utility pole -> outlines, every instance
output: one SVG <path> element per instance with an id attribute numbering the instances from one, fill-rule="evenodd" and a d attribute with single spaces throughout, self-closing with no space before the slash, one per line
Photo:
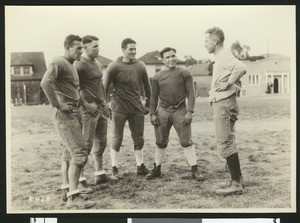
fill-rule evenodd
<path id="1" fill-rule="evenodd" d="M 269 58 L 269 37 L 267 37 L 267 58 Z"/>

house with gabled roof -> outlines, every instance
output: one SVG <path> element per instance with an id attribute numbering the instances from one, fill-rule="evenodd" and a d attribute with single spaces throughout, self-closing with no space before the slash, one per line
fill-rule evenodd
<path id="1" fill-rule="evenodd" d="M 46 70 L 46 66 L 44 54 L 43 52 L 12 52 L 11 55 L 10 71 L 11 85 L 11 98 L 13 102 L 20 103 L 20 102 L 26 105 L 31 105 L 45 103 L 49 103 L 45 95 L 40 86 L 40 82 Z"/>
<path id="2" fill-rule="evenodd" d="M 160 58 L 160 51 L 156 50 L 156 51 L 149 52 L 140 57 L 139 60 L 145 63 L 148 75 L 148 76 L 150 79 L 158 72 L 162 69 L 164 65 Z M 186 67 L 186 65 L 184 61 L 178 59 L 177 65 L 181 67 L 187 68 Z"/>
<path id="3" fill-rule="evenodd" d="M 106 71 L 107 67 L 109 64 L 110 62 L 111 64 L 112 60 L 100 55 L 99 54 L 97 58 L 96 58 L 103 66 L 103 73 Z"/>

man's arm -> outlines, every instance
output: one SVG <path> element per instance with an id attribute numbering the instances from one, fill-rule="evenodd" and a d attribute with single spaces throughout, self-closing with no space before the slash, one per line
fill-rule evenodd
<path id="1" fill-rule="evenodd" d="M 146 97 L 145 107 L 149 107 L 151 95 L 151 90 L 150 83 L 147 72 L 145 65 L 143 63 L 144 69 L 144 70 L 142 78 L 143 83 Z"/>
<path id="2" fill-rule="evenodd" d="M 153 78 L 152 81 L 152 93 L 150 99 L 150 104 L 149 102 L 150 108 L 149 106 L 150 115 L 155 114 L 156 112 L 158 101 L 159 88 L 158 84 L 158 80 L 155 78 Z"/>
<path id="3" fill-rule="evenodd" d="M 234 84 L 239 81 L 246 72 L 246 67 L 244 63 L 243 63 L 233 56 L 232 56 L 231 60 L 228 65 L 229 65 L 229 69 L 231 70 L 231 75 L 229 77 L 228 81 L 231 85 Z"/>
<path id="4" fill-rule="evenodd" d="M 58 64 L 52 63 L 51 63 L 48 68 L 43 77 L 41 82 L 41 86 L 43 90 L 50 102 L 53 107 L 61 108 L 60 107 L 60 103 L 56 96 L 56 93 L 55 93 L 57 90 L 56 83 L 58 76 L 59 68 Z"/>
<path id="5" fill-rule="evenodd" d="M 112 77 L 113 73 L 112 70 L 113 62 L 111 62 L 108 66 L 106 72 L 106 74 L 104 78 L 103 83 L 104 91 L 106 98 L 109 98 L 109 89 L 112 82 Z"/>
<path id="6" fill-rule="evenodd" d="M 188 71 L 185 77 L 185 81 L 187 96 L 188 101 L 187 110 L 187 114 L 186 112 L 184 123 L 187 125 L 191 123 L 192 121 L 192 115 L 194 111 L 195 101 L 195 89 L 194 87 L 192 74 Z"/>
<path id="7" fill-rule="evenodd" d="M 229 77 L 227 82 L 220 82 L 217 87 L 217 90 L 218 92 L 227 90 L 230 86 L 238 82 L 246 72 L 246 68 L 245 64 L 244 64 L 232 55 L 225 61 L 227 68 L 231 73 Z"/>
<path id="8" fill-rule="evenodd" d="M 194 112 L 195 100 L 195 90 L 193 80 L 192 74 L 188 71 L 185 77 L 185 84 L 187 95 L 188 102 L 187 109 L 189 111 Z"/>
<path id="9" fill-rule="evenodd" d="M 158 80 L 155 78 L 153 78 L 152 83 L 152 92 L 150 100 L 150 108 L 149 108 L 151 119 L 151 124 L 154 125 L 159 125 L 159 120 L 156 114 L 156 111 L 158 103 L 158 97 L 159 91 Z"/>

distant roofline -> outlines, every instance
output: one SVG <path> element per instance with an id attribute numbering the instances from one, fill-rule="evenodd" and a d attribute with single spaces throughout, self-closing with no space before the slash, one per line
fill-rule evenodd
<path id="1" fill-rule="evenodd" d="M 290 60 L 290 57 L 284 56 L 280 56 L 282 57 L 275 57 L 269 58 L 259 59 L 254 61 L 248 60 L 240 60 L 243 62 L 251 63 L 255 63 L 264 62 L 270 60 Z"/>

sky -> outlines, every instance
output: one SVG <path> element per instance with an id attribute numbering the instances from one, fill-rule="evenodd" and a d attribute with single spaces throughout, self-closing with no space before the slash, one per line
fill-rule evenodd
<path id="1" fill-rule="evenodd" d="M 208 54 L 204 46 L 205 31 L 214 26 L 220 27 L 225 32 L 225 47 L 229 49 L 233 42 L 239 41 L 241 45 L 248 45 L 250 49 L 249 56 L 254 56 L 267 53 L 276 53 L 291 57 L 295 56 L 295 6 L 284 6 L 279 6 L 5 6 L 5 36 L 6 56 L 13 52 L 44 52 L 47 65 L 53 57 L 64 54 L 63 41 L 68 34 L 75 34 L 82 36 L 89 34 L 99 37 L 100 49 L 100 55 L 113 60 L 122 55 L 121 42 L 124 38 L 130 37 L 137 42 L 137 59 L 148 52 L 162 49 L 168 46 L 176 48 L 178 59 L 184 59 L 184 55 L 190 55 L 197 59 L 212 59 L 212 55 Z"/>

